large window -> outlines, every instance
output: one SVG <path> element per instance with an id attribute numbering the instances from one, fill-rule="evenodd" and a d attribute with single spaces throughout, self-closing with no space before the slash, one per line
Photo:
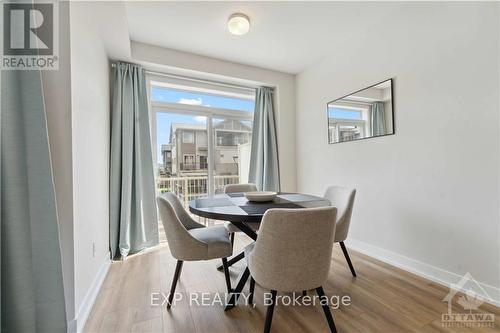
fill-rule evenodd
<path id="1" fill-rule="evenodd" d="M 250 150 L 254 104 L 254 89 L 243 87 L 196 82 L 191 85 L 192 81 L 173 80 L 150 77 L 148 81 L 153 133 L 153 144 L 155 153 L 157 186 L 159 192 L 173 191 L 185 205 L 194 198 L 222 191 L 225 184 L 247 182 L 250 156 Z"/>

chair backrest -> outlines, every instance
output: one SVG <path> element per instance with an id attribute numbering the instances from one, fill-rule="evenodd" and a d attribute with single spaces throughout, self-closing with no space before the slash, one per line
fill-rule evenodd
<path id="1" fill-rule="evenodd" d="M 288 292 L 293 291 L 313 289 L 322 286 L 327 279 L 331 263 L 332 249 L 334 241 L 336 214 L 336 207 L 322 207 L 307 209 L 270 209 L 264 215 L 260 227 L 259 236 L 248 260 L 250 272 L 257 283 L 268 289 Z"/>
<path id="2" fill-rule="evenodd" d="M 255 184 L 249 183 L 247 184 L 231 184 L 225 185 L 224 189 L 224 193 L 229 193 L 248 192 L 257 191 L 257 188 Z"/>
<path id="3" fill-rule="evenodd" d="M 204 226 L 192 220 L 182 206 L 177 196 L 173 193 L 169 192 L 157 197 L 157 203 L 161 220 L 163 225 L 171 253 L 175 259 L 186 260 L 192 260 L 191 255 L 194 251 L 203 250 L 207 245 L 199 241 L 190 234 L 188 230 L 202 227 Z"/>
<path id="4" fill-rule="evenodd" d="M 192 219 L 190 215 L 187 213 L 178 197 L 172 192 L 167 192 L 162 195 L 163 198 L 168 201 L 174 210 L 178 218 L 183 225 L 188 230 L 196 228 L 201 228 L 205 227 L 202 224 L 198 223 Z"/>
<path id="5" fill-rule="evenodd" d="M 324 197 L 325 199 L 329 200 L 332 206 L 337 208 L 337 222 L 335 238 L 335 242 L 344 241 L 347 237 L 352 214 L 356 190 L 349 188 L 337 186 L 331 186 L 327 188 Z"/>

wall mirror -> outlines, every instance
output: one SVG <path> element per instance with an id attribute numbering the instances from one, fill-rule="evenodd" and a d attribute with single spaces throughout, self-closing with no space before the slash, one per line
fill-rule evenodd
<path id="1" fill-rule="evenodd" d="M 391 78 L 387 80 L 327 103 L 328 131 L 328 142 L 332 144 L 394 134 L 393 82 Z"/>

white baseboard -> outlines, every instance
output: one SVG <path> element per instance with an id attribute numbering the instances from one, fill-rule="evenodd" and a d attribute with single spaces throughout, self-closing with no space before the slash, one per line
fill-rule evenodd
<path id="1" fill-rule="evenodd" d="M 69 333 L 76 333 L 77 331 L 77 322 L 76 317 L 68 322 L 68 326 L 67 331 Z"/>
<path id="2" fill-rule="evenodd" d="M 457 283 L 463 277 L 457 274 L 413 259 L 385 249 L 352 238 L 348 238 L 346 245 L 356 251 L 366 255 L 414 274 L 442 285 L 449 288 Z M 500 306 L 500 289 L 490 285 L 477 281 L 476 281 L 484 290 L 488 294 L 489 298 L 484 300 L 487 302 L 498 307 Z M 464 290 L 457 290 L 463 292 Z"/>
<path id="3" fill-rule="evenodd" d="M 108 272 L 111 262 L 109 253 L 107 254 L 103 260 L 99 269 L 80 307 L 74 320 L 70 322 L 68 332 L 82 332 L 88 317 L 96 299 L 101 287 Z"/>

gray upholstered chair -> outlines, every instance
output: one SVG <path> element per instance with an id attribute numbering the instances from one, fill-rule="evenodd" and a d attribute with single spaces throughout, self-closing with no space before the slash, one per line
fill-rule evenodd
<path id="1" fill-rule="evenodd" d="M 224 193 L 233 193 L 248 192 L 257 191 L 256 185 L 251 183 L 246 184 L 231 184 L 225 185 L 224 189 Z M 236 232 L 241 232 L 241 230 L 229 222 L 225 222 L 225 226 L 230 234 L 232 244 L 234 244 L 234 238 Z M 251 223 L 245 223 L 256 232 L 259 228 L 260 223 L 255 223 L 249 222 Z"/>
<path id="2" fill-rule="evenodd" d="M 337 186 L 331 186 L 327 188 L 324 198 L 330 201 L 331 205 L 337 208 L 337 218 L 336 227 L 335 242 L 339 243 L 353 276 L 356 277 L 356 273 L 344 243 L 347 237 L 350 223 L 356 191 L 355 189 Z"/>
<path id="3" fill-rule="evenodd" d="M 246 192 L 257 191 L 257 188 L 255 184 L 251 183 L 247 183 L 245 184 L 229 184 L 225 185 L 224 189 L 224 193 L 231 193 Z"/>
<path id="4" fill-rule="evenodd" d="M 337 211 L 335 207 L 320 207 L 322 208 L 298 209 L 270 209 L 264 215 L 260 227 L 259 237 L 256 242 L 246 247 L 245 252 L 247 263 L 252 279 L 264 288 L 271 290 L 272 304 L 268 305 L 264 332 L 270 331 L 277 291 L 291 292 L 314 289 L 323 300 L 326 296 L 322 287 L 328 278 L 334 241 Z M 336 332 L 334 321 L 327 302 L 321 302 L 331 332 Z M 251 279 L 250 294 L 253 299 L 254 283 Z"/>
<path id="5" fill-rule="evenodd" d="M 222 260 L 228 292 L 232 291 L 227 263 L 227 259 L 232 253 L 232 248 L 228 233 L 225 227 L 221 226 L 206 227 L 193 220 L 185 210 L 175 194 L 170 192 L 157 197 L 157 202 L 161 219 L 164 227 L 170 251 L 172 255 L 177 261 L 176 268 L 169 296 L 167 307 L 170 308 L 175 291 L 177 282 L 181 274 L 182 266 L 184 261 L 195 261 L 222 258 Z"/>

